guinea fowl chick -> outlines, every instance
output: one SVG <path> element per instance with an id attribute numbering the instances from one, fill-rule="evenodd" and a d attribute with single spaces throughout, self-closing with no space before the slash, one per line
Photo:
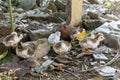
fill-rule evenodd
<path id="1" fill-rule="evenodd" d="M 77 40 L 77 35 L 81 33 L 76 29 L 72 30 L 70 33 L 70 37 L 73 41 Z"/>
<path id="2" fill-rule="evenodd" d="M 18 35 L 17 32 L 12 32 L 10 35 L 6 36 L 3 40 L 3 44 L 8 47 L 12 46 L 10 47 L 16 47 L 17 45 L 23 37 L 23 35 L 21 34 Z"/>
<path id="3" fill-rule="evenodd" d="M 66 41 L 63 41 L 63 40 L 53 45 L 53 49 L 55 52 L 56 53 L 62 58 L 64 58 L 68 52 L 69 50 L 70 52 L 71 47 L 71 43 L 70 43 Z"/>
<path id="4" fill-rule="evenodd" d="M 90 49 L 94 49 L 98 47 L 99 43 L 105 39 L 104 35 L 101 33 L 97 33 L 95 36 L 95 38 L 92 37 L 88 37 L 84 39 L 84 40 L 80 42 L 81 48 L 82 46 L 82 51 L 85 51 Z M 92 36 L 95 34 L 91 35 Z"/>
<path id="5" fill-rule="evenodd" d="M 73 44 L 78 44 L 78 42 L 83 40 L 86 36 L 87 34 L 85 30 L 85 29 L 79 27 L 77 28 L 72 30 L 69 35 Z"/>
<path id="6" fill-rule="evenodd" d="M 28 30 L 23 26 L 19 25 L 15 28 L 15 32 L 19 33 L 17 34 L 22 34 L 23 36 L 24 37 L 20 40 L 23 42 L 31 41 L 31 40 L 35 38 L 33 36 L 32 38 L 29 36 L 32 36 L 32 34 L 30 34 L 30 30 L 28 28 Z"/>
<path id="7" fill-rule="evenodd" d="M 16 48 L 16 53 L 19 57 L 24 58 L 32 58 L 38 60 L 36 59 L 40 59 L 46 55 L 47 55 L 50 49 L 50 46 L 48 42 L 47 38 L 41 38 L 43 39 L 39 39 L 35 41 L 25 42 L 26 43 L 19 42 L 18 46 Z"/>
<path id="8" fill-rule="evenodd" d="M 60 38 L 61 34 L 58 30 L 57 32 L 53 33 L 48 37 L 48 41 L 50 44 L 54 44 L 60 42 Z"/>
<path id="9" fill-rule="evenodd" d="M 32 44 L 19 42 L 17 47 L 16 48 L 16 53 L 19 57 L 24 58 L 34 57 L 32 56 L 35 54 L 33 54 L 35 50 L 35 44 L 30 43 Z"/>
<path id="10" fill-rule="evenodd" d="M 98 35 L 104 35 L 102 33 L 93 31 L 91 32 L 87 35 L 87 38 L 96 39 L 94 38 Z"/>

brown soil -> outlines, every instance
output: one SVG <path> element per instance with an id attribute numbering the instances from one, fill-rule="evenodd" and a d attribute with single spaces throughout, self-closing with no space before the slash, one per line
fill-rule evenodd
<path id="1" fill-rule="evenodd" d="M 0 38 L 4 37 L 10 34 L 11 32 L 11 28 L 8 24 L 7 26 L 2 25 L 4 26 L 0 26 Z"/>

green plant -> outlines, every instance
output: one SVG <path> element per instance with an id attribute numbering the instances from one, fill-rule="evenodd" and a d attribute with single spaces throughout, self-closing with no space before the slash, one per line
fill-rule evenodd
<path id="1" fill-rule="evenodd" d="M 14 31 L 13 19 L 12 12 L 12 7 L 11 0 L 8 0 L 8 4 L 10 17 L 10 22 L 12 31 Z"/>

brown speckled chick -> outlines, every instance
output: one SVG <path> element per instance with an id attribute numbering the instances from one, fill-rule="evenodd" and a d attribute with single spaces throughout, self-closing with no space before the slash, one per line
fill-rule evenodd
<path id="1" fill-rule="evenodd" d="M 53 45 L 53 49 L 55 52 L 56 53 L 61 57 L 65 57 L 63 56 L 65 55 L 69 52 L 67 51 L 70 51 L 71 47 L 71 43 L 70 43 L 66 41 L 63 41 L 63 40 Z"/>
<path id="2" fill-rule="evenodd" d="M 47 55 L 50 49 L 50 46 L 47 39 L 45 38 L 41 39 L 39 39 L 36 41 L 24 42 L 26 43 L 19 42 L 18 46 L 16 48 L 16 53 L 19 57 L 24 58 L 30 58 L 39 59 L 37 58 L 41 59 L 43 56 Z"/>
<path id="3" fill-rule="evenodd" d="M 70 37 L 73 41 L 77 39 L 77 36 L 80 32 L 76 29 L 72 30 L 70 33 Z"/>
<path id="4" fill-rule="evenodd" d="M 85 29 L 78 27 L 74 29 L 70 32 L 70 34 L 69 35 L 72 41 L 79 40 L 77 38 L 78 34 L 82 33 L 81 32 L 85 31 Z"/>
<path id="5" fill-rule="evenodd" d="M 92 33 L 91 36 L 86 37 L 83 41 L 80 42 L 81 48 L 82 46 L 82 51 L 85 51 L 90 49 L 94 49 L 98 47 L 99 43 L 105 39 L 104 35 L 101 33 Z"/>
<path id="6" fill-rule="evenodd" d="M 33 57 L 34 55 L 34 53 L 36 45 L 32 43 L 25 43 L 19 42 L 17 48 L 16 49 L 16 53 L 19 57 L 26 58 Z"/>
<path id="7" fill-rule="evenodd" d="M 3 44 L 8 47 L 12 46 L 10 47 L 16 47 L 19 42 L 23 37 L 23 35 L 21 34 L 18 35 L 17 32 L 12 32 L 10 35 L 6 36 L 3 40 Z"/>

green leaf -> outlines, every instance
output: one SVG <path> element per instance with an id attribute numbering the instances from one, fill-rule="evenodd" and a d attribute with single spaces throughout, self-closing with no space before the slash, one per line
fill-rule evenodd
<path id="1" fill-rule="evenodd" d="M 7 54 L 8 52 L 8 50 L 4 52 L 0 55 L 0 60 L 4 58 Z"/>
<path id="2" fill-rule="evenodd" d="M 12 57 L 11 48 L 8 49 L 8 54 L 5 56 L 7 57 L 5 57 L 0 61 L 0 65 L 4 63 L 10 62 L 12 59 Z"/>
<path id="3" fill-rule="evenodd" d="M 1 77 L 0 75 L 0 80 L 12 80 L 12 78 L 8 76 L 4 75 L 2 75 Z"/>
<path id="4" fill-rule="evenodd" d="M 74 42 L 71 42 L 71 44 L 74 48 L 75 47 L 79 46 L 79 44 Z"/>

